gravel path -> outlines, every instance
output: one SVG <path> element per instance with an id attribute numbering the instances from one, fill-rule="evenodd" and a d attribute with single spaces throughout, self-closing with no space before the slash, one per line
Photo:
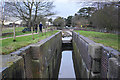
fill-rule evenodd
<path id="1" fill-rule="evenodd" d="M 33 34 L 31 32 L 30 34 L 19 35 L 15 37 L 17 37 L 28 36 Z M 0 40 L 8 39 L 9 38 L 14 38 L 12 37 L 7 37 L 5 38 L 1 38 Z M 34 34 L 38 34 L 39 33 L 34 33 Z"/>

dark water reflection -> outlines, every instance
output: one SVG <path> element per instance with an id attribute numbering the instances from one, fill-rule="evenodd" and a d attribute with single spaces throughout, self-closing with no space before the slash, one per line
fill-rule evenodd
<path id="1" fill-rule="evenodd" d="M 62 54 L 62 56 L 60 68 L 58 78 L 76 78 L 74 68 L 72 56 L 72 51 L 63 51 Z"/>

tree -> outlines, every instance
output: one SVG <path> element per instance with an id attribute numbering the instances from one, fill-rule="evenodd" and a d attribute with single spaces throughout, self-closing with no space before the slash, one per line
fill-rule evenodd
<path id="1" fill-rule="evenodd" d="M 79 15 L 86 18 L 86 19 L 90 17 L 91 15 L 95 10 L 95 8 L 93 7 L 85 7 L 83 8 L 82 8 L 78 11 Z"/>
<path id="2" fill-rule="evenodd" d="M 54 25 L 58 27 L 64 27 L 65 26 L 65 22 L 64 18 L 60 17 L 58 17 L 53 21 L 53 25 Z"/>
<path id="3" fill-rule="evenodd" d="M 82 25 L 85 26 L 88 24 L 90 24 L 89 18 L 91 17 L 92 13 L 94 13 L 96 9 L 97 8 L 91 7 L 84 7 L 82 8 L 76 13 L 75 14 L 72 18 L 71 21 L 72 26 L 76 27 L 74 26 L 79 27 Z M 67 19 L 66 21 L 68 21 Z M 68 18 L 69 18 L 69 17 L 68 16 Z M 70 21 L 69 20 L 69 22 L 70 22 Z M 67 22 L 67 24 L 68 24 L 68 23 Z"/>
<path id="4" fill-rule="evenodd" d="M 81 16 L 76 14 L 72 19 L 72 26 L 76 27 L 80 27 L 81 25 L 86 26 L 84 25 L 88 24 L 88 20 Z"/>
<path id="5" fill-rule="evenodd" d="M 113 4 L 111 3 L 104 5 L 103 8 L 102 8 L 98 10 L 94 13 L 92 15 L 90 20 L 92 21 L 93 25 L 94 26 L 95 26 L 99 29 L 105 29 L 105 27 L 108 31 L 117 30 L 118 24 L 118 9 L 115 4 L 114 2 Z"/>
<path id="6" fill-rule="evenodd" d="M 69 28 L 72 24 L 72 20 L 73 16 L 68 16 L 66 20 L 65 18 L 66 24 L 66 26 L 69 26 Z"/>
<path id="7" fill-rule="evenodd" d="M 75 14 L 72 19 L 72 25 L 73 27 L 78 26 L 79 21 L 80 17 L 78 14 Z"/>
<path id="8" fill-rule="evenodd" d="M 37 23 L 39 24 L 41 21 L 44 26 L 46 23 L 46 18 L 42 15 L 38 15 L 36 19 Z"/>
<path id="9" fill-rule="evenodd" d="M 4 11 L 5 8 L 4 3 L 6 2 L 2 1 L 1 0 L 0 11 L 0 15 L 1 13 L 0 18 L 1 25 L 2 27 L 0 27 L 1 32 L 2 32 L 2 28 L 4 27 L 4 22 L 5 22 L 10 18 L 5 15 L 5 9 Z"/>
<path id="10" fill-rule="evenodd" d="M 5 2 L 5 11 L 7 15 L 11 17 L 15 17 L 24 21 L 28 24 L 28 27 L 31 27 L 33 20 L 35 24 L 36 23 L 39 23 L 38 19 L 37 19 L 39 15 L 48 16 L 55 14 L 52 12 L 51 11 L 54 6 L 53 7 L 53 2 L 51 2 L 47 0 L 40 0 L 37 2 L 32 1 L 34 0 L 30 1 L 32 0 L 26 0 L 28 1 L 18 2 Z"/>
<path id="11" fill-rule="evenodd" d="M 0 29 L 2 33 L 2 29 L 4 25 L 4 19 L 5 21 L 4 12 L 4 5 L 2 1 L 1 3 L 2 5 L 0 7 L 2 10 L 1 11 L 0 20 L 2 27 L 1 25 Z"/>
<path id="12" fill-rule="evenodd" d="M 50 19 L 47 20 L 52 23 L 53 21 L 51 17 Z"/>

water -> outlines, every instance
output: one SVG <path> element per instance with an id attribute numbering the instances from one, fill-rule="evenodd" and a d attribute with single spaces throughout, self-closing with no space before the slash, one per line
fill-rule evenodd
<path id="1" fill-rule="evenodd" d="M 73 38 L 71 37 L 66 37 L 62 38 L 62 40 L 71 40 Z"/>
<path id="2" fill-rule="evenodd" d="M 59 73 L 58 78 L 76 78 L 75 75 L 74 67 L 73 64 L 72 55 L 72 51 L 63 51 L 62 54 L 62 58 L 61 62 L 60 69 Z"/>

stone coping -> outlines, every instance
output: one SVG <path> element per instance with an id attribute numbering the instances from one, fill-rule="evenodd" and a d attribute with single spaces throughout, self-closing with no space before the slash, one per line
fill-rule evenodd
<path id="1" fill-rule="evenodd" d="M 11 54 L 11 56 L 14 55 L 18 55 L 19 56 L 23 54 L 21 53 L 23 53 L 28 49 L 33 46 L 39 46 L 43 44 L 54 37 L 54 36 L 58 35 L 61 31 L 58 32 L 47 38 L 42 40 L 37 43 L 31 44 L 25 47 L 23 47 L 18 50 L 9 54 Z"/>
<path id="2" fill-rule="evenodd" d="M 109 55 L 111 55 L 111 57 L 115 57 L 116 58 L 120 57 L 120 52 L 110 47 L 108 47 L 102 46 L 104 50 L 108 52 Z"/>
<path id="3" fill-rule="evenodd" d="M 43 44 L 54 37 L 60 33 L 62 32 L 60 31 L 47 38 L 40 41 L 40 42 L 33 44 L 31 44 L 25 47 L 23 47 L 18 50 L 6 55 L 0 55 L 0 56 L 2 59 L 2 61 L 0 63 L 0 73 L 12 65 L 12 64 L 23 57 L 20 56 L 24 55 L 25 52 L 29 49 L 31 48 L 29 47 L 35 46 L 39 46 Z"/>
<path id="4" fill-rule="evenodd" d="M 80 38 L 86 42 L 86 43 L 91 44 L 89 43 L 95 44 L 95 42 L 89 39 L 88 38 L 81 35 L 76 32 L 73 31 L 73 33 L 77 35 L 78 37 L 79 35 L 79 39 Z"/>
<path id="5" fill-rule="evenodd" d="M 111 54 L 113 58 L 114 57 L 119 58 L 120 56 L 120 52 L 110 47 L 105 47 L 107 46 L 102 45 L 103 49 L 104 50 Z M 86 42 L 86 43 L 91 44 L 97 44 L 95 42 L 91 40 L 86 37 L 83 36 L 78 33 L 73 31 L 73 33 L 77 35 L 78 37 L 79 35 L 79 39 L 80 38 Z"/>

